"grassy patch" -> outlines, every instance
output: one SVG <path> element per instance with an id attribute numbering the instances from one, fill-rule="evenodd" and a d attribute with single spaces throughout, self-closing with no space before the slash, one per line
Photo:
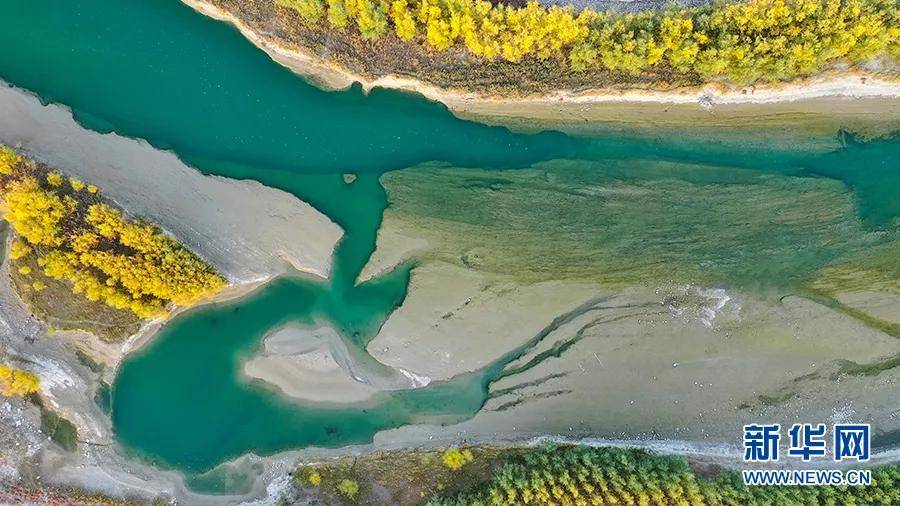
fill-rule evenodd
<path id="1" fill-rule="evenodd" d="M 807 298 L 837 312 L 848 316 L 855 319 L 866 326 L 896 338 L 900 338 L 900 323 L 896 323 L 880 319 L 865 312 L 842 303 L 824 291 L 811 291 L 803 295 Z M 884 290 L 890 293 L 896 293 L 896 289 Z M 900 279 L 900 272 L 898 275 L 895 279 Z"/>
<path id="2" fill-rule="evenodd" d="M 709 167 L 669 162 L 621 161 L 589 162 L 554 161 L 515 171 L 482 170 L 424 166 L 382 175 L 390 205 L 384 214 L 384 229 L 427 240 L 430 250 L 420 255 L 424 262 L 432 258 L 473 269 L 504 275 L 525 283 L 567 279 L 598 282 L 612 288 L 649 283 L 723 284 L 764 294 L 794 287 L 836 259 L 853 258 L 878 245 L 883 238 L 871 235 L 862 227 L 854 209 L 855 204 L 843 185 L 831 180 L 760 174 L 730 167 Z"/>
<path id="3" fill-rule="evenodd" d="M 481 484 L 502 465 L 503 460 L 520 449 L 485 447 L 469 448 L 473 458 L 454 471 L 445 463 L 444 450 L 421 450 L 406 452 L 381 452 L 355 457 L 345 457 L 320 465 L 301 466 L 294 473 L 294 488 L 301 500 L 321 501 L 327 504 L 423 504 L 435 494 L 457 494 Z M 352 498 L 345 492 L 352 487 L 351 483 L 356 483 L 358 490 Z"/>
<path id="4" fill-rule="evenodd" d="M 75 355 L 79 362 L 89 368 L 93 373 L 101 374 L 104 370 L 106 366 L 102 363 L 98 362 L 92 358 L 86 353 L 81 350 L 76 348 L 75 351 Z"/>
<path id="5" fill-rule="evenodd" d="M 32 399 L 40 409 L 41 415 L 41 430 L 55 442 L 68 451 L 73 451 L 77 448 L 78 439 L 77 430 L 74 424 L 61 416 L 45 404 L 43 400 L 37 395 L 33 395 Z"/>
<path id="6" fill-rule="evenodd" d="M 844 374 L 854 376 L 876 376 L 882 372 L 892 369 L 896 367 L 900 367 L 900 354 L 874 362 L 865 364 L 861 364 L 851 361 L 847 361 L 843 362 L 837 374 L 831 379 L 838 379 L 840 375 Z"/>
<path id="7" fill-rule="evenodd" d="M 140 329 L 142 320 L 131 311 L 116 309 L 99 302 L 91 301 L 82 295 L 73 293 L 71 287 L 67 282 L 47 277 L 37 264 L 35 255 L 28 255 L 10 263 L 10 272 L 13 284 L 19 295 L 33 313 L 53 328 L 63 330 L 84 330 L 108 341 L 116 341 L 124 339 L 134 334 Z M 42 283 L 44 288 L 37 290 L 33 284 L 37 282 Z M 31 272 L 26 275 L 19 270 L 25 266 Z"/>

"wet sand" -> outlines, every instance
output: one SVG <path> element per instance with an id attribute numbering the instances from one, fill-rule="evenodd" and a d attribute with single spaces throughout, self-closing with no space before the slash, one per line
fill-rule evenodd
<path id="1" fill-rule="evenodd" d="M 332 250 L 342 234 L 340 227 L 306 203 L 283 191 L 266 187 L 255 181 L 206 176 L 186 165 L 170 152 L 157 150 L 144 141 L 86 130 L 76 123 L 68 109 L 57 105 L 43 106 L 36 96 L 0 82 L 0 142 L 19 147 L 28 155 L 101 188 L 105 195 L 130 214 L 143 216 L 160 226 L 218 269 L 234 284 L 253 283 L 284 271 L 287 261 L 298 269 L 320 277 L 327 277 L 330 271 Z"/>
<path id="2" fill-rule="evenodd" d="M 414 268 L 406 300 L 390 317 L 368 347 L 368 352 L 378 360 L 393 367 L 400 367 L 435 380 L 444 380 L 464 372 L 477 370 L 493 362 L 537 333 L 556 316 L 580 304 L 601 290 L 599 286 L 588 283 L 553 281 L 530 284 L 520 284 L 501 277 L 491 276 L 435 260 Z"/>
<path id="3" fill-rule="evenodd" d="M 377 248 L 360 278 L 366 279 L 409 259 L 417 259 L 406 301 L 391 316 L 368 348 L 371 354 L 389 365 L 408 367 L 414 372 L 442 379 L 478 369 L 492 359 L 541 333 L 548 333 L 538 346 L 506 368 L 510 375 L 491 385 L 491 397 L 483 410 L 466 422 L 446 427 L 420 425 L 381 432 L 375 445 L 401 444 L 418 438 L 430 441 L 515 441 L 549 435 L 575 440 L 598 438 L 664 446 L 672 441 L 689 441 L 705 448 L 729 448 L 736 453 L 743 424 L 762 421 L 789 424 L 802 420 L 871 422 L 877 435 L 897 430 L 896 384 L 900 379 L 900 367 L 869 376 L 840 375 L 846 361 L 869 364 L 900 354 L 899 340 L 853 317 L 801 296 L 779 297 L 738 289 L 670 281 L 631 283 L 626 286 L 563 280 L 535 282 L 489 271 L 485 265 L 518 270 L 510 251 L 493 251 L 489 238 L 500 232 L 464 212 L 451 219 L 418 202 L 402 200 L 407 188 L 433 183 L 432 173 L 422 180 L 394 175 L 384 178 L 390 204 L 379 232 Z M 833 294 L 836 299 L 885 321 L 899 321 L 900 301 L 894 294 L 871 291 Z M 490 193 L 491 215 L 519 211 L 500 196 L 518 191 L 510 175 L 506 185 Z M 795 212 L 783 207 L 778 212 L 795 216 L 797 228 L 819 214 L 812 199 Z M 847 203 L 822 191 L 823 213 L 835 213 Z M 762 217 L 740 207 L 745 234 Z M 531 203 L 543 202 L 533 184 L 521 184 Z M 599 199 L 612 200 L 612 193 L 590 185 Z M 449 209 L 460 194 L 444 191 Z M 516 230 L 506 231 L 505 241 L 517 241 Z M 546 254 L 540 245 L 513 243 Z M 620 213 L 634 212 L 625 206 L 610 207 Z M 673 276 L 678 267 L 673 264 L 665 268 Z M 545 233 L 544 242 L 560 236 Z M 689 217 L 684 204 L 679 211 Z M 525 369 L 532 360 L 540 364 Z"/>
<path id="4" fill-rule="evenodd" d="M 67 340 L 47 338 L 46 328 L 13 303 L 4 301 L 2 340 L 23 356 L 36 357 L 51 399 L 63 414 L 75 421 L 89 442 L 73 456 L 39 440 L 33 414 L 3 419 L 3 423 L 24 423 L 34 440 L 38 471 L 48 483 L 76 484 L 113 493 L 152 496 L 161 491 L 193 504 L 236 503 L 248 497 L 263 497 L 273 477 L 286 475 L 294 459 L 460 441 L 519 441 L 547 433 L 573 439 L 597 436 L 635 438 L 636 444 L 696 451 L 732 459 L 740 420 L 865 420 L 886 428 L 896 419 L 896 370 L 872 377 L 830 378 L 838 359 L 869 360 L 897 352 L 897 342 L 809 301 L 788 299 L 780 307 L 739 293 L 730 294 L 740 307 L 717 307 L 722 299 L 693 293 L 676 317 L 661 295 L 653 290 L 603 291 L 600 286 L 560 284 L 521 285 L 446 264 L 425 262 L 414 273 L 410 295 L 369 349 L 391 364 L 442 377 L 472 369 L 549 324 L 553 317 L 599 292 L 623 307 L 598 311 L 606 322 L 592 326 L 565 354 L 494 385 L 495 398 L 471 421 L 446 427 L 412 426 L 380 433 L 373 445 L 330 450 L 310 449 L 263 458 L 248 455 L 225 465 L 243 473 L 259 462 L 264 467 L 244 496 L 203 496 L 188 492 L 177 473 L 162 471 L 125 457 L 114 442 L 108 420 L 91 399 L 96 379 L 77 361 Z M 119 205 L 157 221 L 236 281 L 256 282 L 284 269 L 283 256 L 316 275 L 328 275 L 331 251 L 341 232 L 335 225 L 289 195 L 253 183 L 201 176 L 168 153 L 160 152 L 142 142 L 82 130 L 63 107 L 39 105 L 37 98 L 4 86 L 0 90 L 0 141 L 22 144 L 28 153 L 101 186 Z M 428 242 L 413 235 L 390 251 L 388 241 L 365 275 L 388 269 L 401 259 L 428 249 Z M 897 320 L 896 306 L 878 294 L 841 295 L 855 306 L 876 308 L 881 318 Z M 323 364 L 334 370 L 323 354 L 269 382 L 291 384 L 299 373 L 308 376 Z M 571 338 L 599 316 L 587 315 L 553 334 L 546 345 Z M 512 322 L 496 317 L 512 304 L 520 311 Z M 236 212 L 216 206 L 221 202 L 242 202 Z M 897 103 L 875 99 L 868 107 L 891 105 Z M 38 346 L 23 343 L 25 336 L 37 338 Z M 556 104 L 547 103 L 547 122 Z M 689 441 L 682 447 L 668 440 Z M 178 202 L 190 202 L 190 208 L 178 207 Z M 415 337 L 417 346 L 403 346 Z M 744 375 L 754 381 L 736 381 Z"/>
<path id="5" fill-rule="evenodd" d="M 803 419 L 827 422 L 846 420 L 870 422 L 880 434 L 896 429 L 896 386 L 900 373 L 896 368 L 874 376 L 848 376 L 834 380 L 844 360 L 866 363 L 900 353 L 900 341 L 807 299 L 791 297 L 778 304 L 746 294 L 693 286 L 674 286 L 664 290 L 641 287 L 611 292 L 584 290 L 582 303 L 593 296 L 608 297 L 600 306 L 550 333 L 540 346 L 506 369 L 525 364 L 543 352 L 552 356 L 530 370 L 509 376 L 491 386 L 492 398 L 473 419 L 448 427 L 406 427 L 378 434 L 377 443 L 422 437 L 477 441 L 515 440 L 552 434 L 571 439 L 589 438 L 692 441 L 706 445 L 738 445 L 742 424 L 761 420 L 791 424 Z M 407 302 L 387 322 L 369 350 L 390 365 L 411 365 L 412 371 L 444 378 L 483 366 L 486 359 L 528 339 L 551 324 L 556 316 L 546 302 L 562 305 L 579 297 L 570 284 L 547 284 L 537 299 L 496 297 L 469 283 L 446 283 L 447 279 L 473 278 L 464 268 L 426 263 L 417 269 Z M 435 310 L 458 300 L 474 301 L 448 319 Z M 885 307 L 875 296 L 852 294 L 859 305 Z M 535 288 L 528 286 L 508 286 L 509 293 L 521 293 Z M 443 287 L 442 291 L 416 288 L 434 283 Z M 889 310 L 895 319 L 900 309 L 894 304 Z M 506 320 L 512 305 L 514 316 Z"/>
<path id="6" fill-rule="evenodd" d="M 354 378 L 348 364 L 348 355 L 346 347 L 335 330 L 330 327 L 307 328 L 298 326 L 288 326 L 273 332 L 265 338 L 261 351 L 244 364 L 243 370 L 245 375 L 277 387 L 284 395 L 303 401 L 341 403 L 353 403 L 367 400 L 379 390 Z"/>
<path id="7" fill-rule="evenodd" d="M 0 83 L 0 142 L 21 148 L 26 154 L 103 189 L 105 195 L 129 213 L 143 216 L 159 225 L 219 269 L 231 283 L 215 300 L 224 300 L 245 295 L 267 280 L 292 267 L 325 278 L 330 273 L 332 250 L 342 234 L 341 229 L 318 211 L 291 195 L 256 183 L 202 175 L 169 152 L 158 150 L 143 141 L 89 131 L 76 124 L 69 110 L 57 105 L 44 106 L 30 93 Z M 0 434 L 13 430 L 19 443 L 3 452 L 0 465 L 4 479 L 18 479 L 20 466 L 49 484 L 74 485 L 115 495 L 151 499 L 162 494 L 190 504 L 235 504 L 251 497 L 264 497 L 271 479 L 288 473 L 294 458 L 282 456 L 267 458 L 246 455 L 230 465 L 250 474 L 249 489 L 239 496 L 207 496 L 188 491 L 180 473 L 161 470 L 128 456 L 117 443 L 108 417 L 93 400 L 100 381 L 110 382 L 121 359 L 153 338 L 163 321 L 148 322 L 139 333 L 120 343 L 105 343 L 85 332 L 60 332 L 52 337 L 46 325 L 33 317 L 9 285 L 8 263 L 5 259 L 0 274 L 0 344 L 6 352 L 6 359 L 39 374 L 44 400 L 77 427 L 81 443 L 75 454 L 64 451 L 40 432 L 40 416 L 34 409 L 19 409 L 8 399 L 0 407 Z M 90 370 L 75 354 L 78 349 L 106 367 L 100 375 Z"/>

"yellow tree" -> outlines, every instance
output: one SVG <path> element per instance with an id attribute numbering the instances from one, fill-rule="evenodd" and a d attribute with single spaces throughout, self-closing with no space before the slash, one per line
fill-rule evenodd
<path id="1" fill-rule="evenodd" d="M 327 17 L 328 23 L 335 28 L 343 29 L 347 27 L 350 19 L 350 13 L 344 0 L 328 0 Z"/>
<path id="2" fill-rule="evenodd" d="M 12 174 L 16 165 L 21 162 L 22 158 L 13 150 L 6 146 L 0 146 L 0 175 L 7 175 Z"/>
<path id="3" fill-rule="evenodd" d="M 384 9 L 381 4 L 371 0 L 350 0 L 348 4 L 349 9 L 363 37 L 370 40 L 380 38 L 387 31 L 389 24 Z"/>
<path id="4" fill-rule="evenodd" d="M 32 373 L 4 364 L 0 366 L 0 392 L 4 396 L 9 397 L 27 395 L 39 391 L 39 380 L 37 376 Z"/>
<path id="5" fill-rule="evenodd" d="M 419 20 L 425 24 L 425 30 L 426 40 L 429 45 L 440 52 L 447 49 L 454 44 L 454 39 L 449 18 L 449 12 L 445 12 L 439 1 L 433 0 L 422 0 L 418 14 Z"/>
<path id="6" fill-rule="evenodd" d="M 304 21 L 310 24 L 316 23 L 322 16 L 325 12 L 325 6 L 323 0 L 276 0 L 277 4 L 283 7 L 295 9 Z"/>
<path id="7" fill-rule="evenodd" d="M 391 6 L 391 17 L 395 28 L 395 32 L 400 39 L 406 41 L 412 40 L 416 35 L 416 27 L 415 18 L 409 8 L 407 0 L 394 0 Z"/>
<path id="8" fill-rule="evenodd" d="M 5 213 L 4 217 L 12 226 L 14 230 L 32 244 L 51 246 L 58 246 L 62 244 L 63 238 L 60 223 L 74 212 L 77 203 L 69 196 L 60 197 L 54 192 L 42 189 L 36 179 L 31 177 L 27 177 L 19 181 L 13 182 L 5 196 Z"/>
<path id="9" fill-rule="evenodd" d="M 10 260 L 17 260 L 26 256 L 31 253 L 33 249 L 23 241 L 18 239 L 13 241 L 11 245 L 9 256 Z"/>

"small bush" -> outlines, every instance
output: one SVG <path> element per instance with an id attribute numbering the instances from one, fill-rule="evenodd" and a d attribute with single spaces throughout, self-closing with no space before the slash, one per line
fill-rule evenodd
<path id="1" fill-rule="evenodd" d="M 457 470 L 474 458 L 470 450 L 460 450 L 455 447 L 444 452 L 443 457 L 443 461 L 446 466 L 453 470 Z"/>
<path id="2" fill-rule="evenodd" d="M 344 479 L 339 483 L 337 488 L 340 493 L 349 499 L 355 498 L 359 491 L 359 486 L 357 482 L 353 480 L 348 479 Z"/>

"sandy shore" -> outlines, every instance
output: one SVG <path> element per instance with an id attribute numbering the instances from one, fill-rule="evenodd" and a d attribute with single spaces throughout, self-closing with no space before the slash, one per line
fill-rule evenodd
<path id="1" fill-rule="evenodd" d="M 102 188 L 106 196 L 127 211 L 155 222 L 219 269 L 229 280 L 231 285 L 206 304 L 242 296 L 292 267 L 323 278 L 330 272 L 332 250 L 342 234 L 341 229 L 322 214 L 290 194 L 257 183 L 203 175 L 168 152 L 158 150 L 143 141 L 86 130 L 75 122 L 69 110 L 59 105 L 44 105 L 32 94 L 0 83 L 0 142 L 20 147 L 26 154 Z M 241 495 L 211 497 L 189 491 L 180 473 L 160 470 L 125 455 L 114 437 L 109 417 L 93 400 L 101 381 L 110 382 L 122 357 L 146 344 L 165 322 L 161 320 L 147 323 L 138 334 L 121 343 L 106 343 L 89 334 L 76 331 L 59 332 L 51 337 L 45 324 L 33 317 L 9 285 L 8 262 L 4 262 L 0 275 L 0 344 L 11 361 L 39 375 L 45 402 L 77 426 L 80 445 L 74 454 L 63 450 L 40 433 L 40 416 L 35 409 L 20 409 L 6 400 L 0 408 L 0 437 L 15 433 L 17 443 L 1 452 L 2 479 L 18 480 L 20 468 L 45 483 L 79 486 L 120 496 L 173 497 L 187 504 L 236 504 L 250 497 L 265 497 L 272 478 L 285 475 L 293 464 L 290 458 L 243 457 L 228 465 L 249 474 L 248 488 Z M 105 367 L 101 372 L 94 371 L 77 357 L 77 349 Z"/>
<path id="2" fill-rule="evenodd" d="M 816 303 L 800 298 L 789 298 L 779 305 L 741 293 L 694 286 L 675 286 L 668 289 L 636 288 L 613 292 L 583 287 L 582 300 L 553 315 L 553 310 L 579 297 L 572 284 L 506 285 L 502 297 L 468 282 L 447 283 L 447 279 L 472 279 L 474 274 L 454 265 L 426 263 L 417 269 L 407 302 L 390 318 L 368 349 L 382 361 L 436 377 L 449 377 L 484 365 L 487 360 L 547 329 L 553 330 L 540 345 L 512 365 L 523 365 L 543 352 L 553 354 L 535 367 L 491 385 L 492 398 L 473 419 L 448 427 L 406 427 L 378 434 L 379 443 L 454 434 L 462 441 L 512 440 L 554 434 L 571 439 L 589 438 L 694 441 L 701 444 L 738 446 L 742 425 L 758 419 L 789 424 L 804 419 L 828 422 L 848 420 L 872 423 L 878 434 L 897 430 L 895 392 L 900 370 L 895 369 L 873 376 L 833 378 L 844 359 L 866 364 L 900 352 L 897 340 Z M 606 300 L 556 329 L 552 321 L 593 296 Z M 900 314 L 898 306 L 886 307 L 881 297 L 854 294 L 853 300 L 862 308 Z M 470 302 L 449 317 L 438 313 L 463 301 Z M 575 343 L 557 358 L 551 349 L 571 341 Z M 444 287 L 440 292 L 426 288 L 434 283 Z M 531 291 L 535 298 L 516 296 Z"/>
<path id="3" fill-rule="evenodd" d="M 822 367 L 823 379 L 829 372 L 828 357 L 840 356 L 863 360 L 897 348 L 897 342 L 803 299 L 787 300 L 784 308 L 772 308 L 734 294 L 734 300 L 721 305 L 722 297 L 686 287 L 677 307 L 660 306 L 665 294 L 639 290 L 616 295 L 607 305 L 620 307 L 585 315 L 553 333 L 534 353 L 570 336 L 597 317 L 616 322 L 598 327 L 563 355 L 491 388 L 495 396 L 484 411 L 465 423 L 447 426 L 415 425 L 378 433 L 373 444 L 333 449 L 311 448 L 264 457 L 248 455 L 223 464 L 209 473 L 248 482 L 241 494 L 220 496 L 198 494 L 187 489 L 179 473 L 160 470 L 122 455 L 114 441 L 108 419 L 91 401 L 95 378 L 75 357 L 64 340 L 46 337 L 46 329 L 7 299 L 0 301 L 2 321 L 20 329 L 16 333 L 0 332 L 1 341 L 38 360 L 28 367 L 39 372 L 56 408 L 78 424 L 84 442 L 76 453 L 66 453 L 40 435 L 38 413 L 14 407 L 0 410 L 0 432 L 15 430 L 16 449 L 3 452 L 0 464 L 13 467 L 22 458 L 34 464 L 44 482 L 78 486 L 107 493 L 151 498 L 163 494 L 185 504 L 240 504 L 257 497 L 259 504 L 273 504 L 294 463 L 373 451 L 470 443 L 520 444 L 538 437 L 595 444 L 643 447 L 664 453 L 686 454 L 725 466 L 740 466 L 737 423 L 749 417 L 775 421 L 809 417 L 816 420 L 863 419 L 885 428 L 893 415 L 897 374 L 893 372 L 876 377 L 846 378 L 837 383 L 821 379 L 797 382 L 790 378 Z M 481 355 L 468 338 L 448 343 L 435 343 L 438 333 L 423 333 L 423 346 L 440 345 L 463 357 Z M 430 300 L 420 297 L 409 299 L 408 314 L 421 314 L 415 333 L 433 324 Z M 466 318 L 486 326 L 505 302 L 501 299 L 493 304 L 474 303 Z M 782 379 L 788 379 L 790 398 L 777 405 L 755 404 L 746 409 L 736 409 L 738 403 L 757 400 L 759 394 L 782 395 Z M 288 333 L 287 339 L 271 341 L 271 350 L 286 354 L 309 349 Z M 874 463 L 896 462 L 897 452 L 876 454 Z M 853 299 L 859 307 L 881 307 L 882 300 Z M 634 314 L 640 302 L 655 304 L 647 315 Z M 454 285 L 441 300 L 466 296 Z M 848 334 L 859 344 L 848 352 L 845 344 Z M 750 370 L 753 381 L 735 381 Z M 20 340 L 25 335 L 36 339 L 32 344 Z M 818 321 L 812 328 L 798 322 Z M 708 325 L 710 310 L 717 314 Z M 469 362 L 449 366 L 467 367 Z M 0 295 L 12 293 L 0 288 Z"/>
<path id="4" fill-rule="evenodd" d="M 827 117 L 829 124 L 880 123 L 889 119 L 900 120 L 900 109 L 896 99 L 900 97 L 900 83 L 862 74 L 832 74 L 771 86 L 728 87 L 720 84 L 670 90 L 628 89 L 561 90 L 537 96 L 507 97 L 488 96 L 465 90 L 443 88 L 406 76 L 388 75 L 372 78 L 355 73 L 302 48 L 290 47 L 268 36 L 256 32 L 233 14 L 203 0 L 181 0 L 204 15 L 232 24 L 250 41 L 268 54 L 272 59 L 325 89 L 344 89 L 357 82 L 367 91 L 377 87 L 400 90 L 420 94 L 431 100 L 444 103 L 459 116 L 521 126 L 523 118 L 556 128 L 582 128 L 585 122 L 618 124 L 622 126 L 659 128 L 659 123 L 675 122 L 679 126 L 694 125 L 697 118 L 740 127 L 750 118 L 762 115 L 768 117 L 789 115 L 803 117 L 812 127 Z"/>
<path id="5" fill-rule="evenodd" d="M 382 449 L 455 443 L 461 440 L 494 442 L 519 441 L 548 434 L 574 441 L 587 438 L 711 456 L 717 462 L 736 463 L 736 441 L 742 421 L 870 420 L 880 430 L 896 429 L 896 369 L 876 376 L 830 379 L 838 359 L 865 361 L 897 352 L 897 342 L 807 300 L 789 299 L 779 307 L 732 292 L 729 302 L 700 288 L 684 287 L 676 315 L 652 289 L 609 294 L 594 286 L 550 282 L 521 286 L 448 264 L 425 263 L 414 272 L 411 293 L 369 349 L 390 365 L 441 378 L 474 368 L 545 327 L 555 316 L 597 294 L 613 295 L 614 308 L 600 309 L 558 329 L 535 352 L 572 337 L 587 326 L 584 337 L 564 354 L 496 385 L 486 409 L 465 423 L 443 427 L 416 425 L 379 433 L 374 444 L 333 450 L 310 449 L 263 458 L 247 455 L 218 468 L 227 475 L 250 475 L 248 490 L 233 496 L 205 496 L 188 491 L 179 473 L 163 471 L 125 456 L 116 443 L 109 419 L 92 400 L 99 378 L 77 360 L 69 336 L 49 337 L 45 326 L 28 315 L 6 285 L 0 287 L 0 341 L 41 376 L 47 396 L 59 411 L 78 425 L 83 442 L 75 454 L 63 452 L 39 433 L 39 418 L 34 412 L 0 409 L 0 429 L 17 434 L 15 455 L 4 453 L 3 466 L 25 462 L 47 483 L 74 484 L 119 495 L 170 496 L 185 504 L 236 504 L 253 496 L 274 504 L 278 480 L 286 477 L 294 460 Z M 34 96 L 0 85 L 0 141 L 22 145 L 29 154 L 104 187 L 107 194 L 125 208 L 156 221 L 240 284 L 220 296 L 236 298 L 284 268 L 283 257 L 314 275 L 328 275 L 331 251 L 341 232 L 333 223 L 290 195 L 254 183 L 200 175 L 173 156 L 139 141 L 82 130 L 62 106 L 42 106 Z M 252 374 L 301 399 L 317 396 L 303 382 L 314 379 L 319 388 L 361 398 L 369 392 L 349 383 L 337 352 L 297 347 L 293 340 L 273 344 L 273 359 Z M 383 271 L 414 252 L 428 250 L 427 240 L 396 236 L 404 241 L 391 252 L 387 243 L 365 275 Z M 855 294 L 841 298 L 897 322 L 896 300 L 872 294 Z M 96 350 L 96 354 L 121 354 L 137 348 L 155 332 L 155 322 L 119 350 Z M 660 101 L 591 102 L 598 110 L 612 104 L 660 111 Z M 306 67 L 311 78 L 331 75 L 339 85 L 340 73 L 329 74 L 326 64 L 309 60 Z M 526 107 L 553 117 L 557 103 L 547 100 Z M 888 104 L 887 116 L 896 100 L 881 100 L 876 93 L 871 104 Z M 516 319 L 496 318 L 513 306 L 518 310 Z M 688 100 L 676 105 L 708 114 Z M 514 116 L 516 104 L 496 107 Z M 222 202 L 240 202 L 241 206 L 220 207 Z"/>
<path id="6" fill-rule="evenodd" d="M 93 397 L 102 378 L 108 381 L 127 343 L 104 343 L 94 336 L 80 332 L 61 332 L 51 337 L 45 324 L 33 317 L 11 287 L 8 272 L 9 262 L 4 258 L 0 270 L 0 346 L 6 355 L 4 359 L 37 374 L 41 382 L 41 396 L 49 406 L 76 426 L 80 443 L 76 451 L 68 453 L 41 432 L 41 416 L 37 408 L 19 399 L 0 397 L 0 496 L 4 484 L 22 480 L 28 483 L 76 486 L 117 496 L 150 500 L 160 497 L 178 498 L 184 504 L 236 504 L 245 498 L 264 496 L 269 482 L 275 475 L 285 475 L 293 461 L 247 456 L 232 464 L 248 467 L 253 464 L 262 469 L 244 497 L 205 497 L 187 490 L 180 473 L 161 470 L 126 455 L 115 440 L 109 416 L 99 408 Z M 106 365 L 106 370 L 99 374 L 81 362 L 74 352 L 79 348 Z"/>
<path id="7" fill-rule="evenodd" d="M 58 105 L 43 106 L 36 96 L 0 83 L 0 142 L 19 147 L 28 155 L 102 188 L 105 195 L 128 212 L 143 216 L 159 225 L 220 270 L 234 284 L 252 283 L 284 271 L 286 260 L 297 268 L 316 276 L 327 277 L 330 270 L 332 250 L 342 234 L 340 227 L 306 203 L 283 191 L 267 187 L 251 180 L 238 180 L 204 175 L 180 161 L 174 154 L 156 149 L 144 141 L 90 131 L 77 124 L 68 109 Z"/>
<path id="8" fill-rule="evenodd" d="M 403 368 L 435 380 L 441 380 L 486 366 L 537 333 L 556 316 L 578 305 L 599 291 L 600 287 L 587 283 L 553 281 L 523 285 L 442 262 L 437 261 L 424 264 L 413 271 L 407 299 L 391 316 L 368 347 L 368 353 L 389 366 Z"/>
<path id="9" fill-rule="evenodd" d="M 678 278 L 677 256 L 665 262 L 666 277 L 654 282 L 650 276 L 622 287 L 600 280 L 588 284 L 588 274 L 618 264 L 611 254 L 572 273 L 578 262 L 566 263 L 557 280 L 535 282 L 521 276 L 528 264 L 512 258 L 518 254 L 547 266 L 555 255 L 571 259 L 592 258 L 588 252 L 569 251 L 572 245 L 527 217 L 521 222 L 506 219 L 522 210 L 505 198 L 521 190 L 525 201 L 552 216 L 559 206 L 570 206 L 573 214 L 591 215 L 605 212 L 563 200 L 562 194 L 588 194 L 609 203 L 609 213 L 618 213 L 608 226 L 590 229 L 590 220 L 576 224 L 562 218 L 553 224 L 566 230 L 590 231 L 598 249 L 620 240 L 653 250 L 653 233 L 640 236 L 600 235 L 606 228 L 622 231 L 615 223 L 629 214 L 652 214 L 651 205 L 627 206 L 625 201 L 669 200 L 646 185 L 607 186 L 587 178 L 551 197 L 542 197 L 541 177 L 529 178 L 517 189 L 514 175 L 504 174 L 506 184 L 490 191 L 469 183 L 498 174 L 460 172 L 458 182 L 440 180 L 426 168 L 421 179 L 414 179 L 416 168 L 383 177 L 389 201 L 374 253 L 360 279 L 369 279 L 412 257 L 417 259 L 407 297 L 370 344 L 369 352 L 384 363 L 441 379 L 476 369 L 537 335 L 545 338 L 509 368 L 539 362 L 494 384 L 485 408 L 468 421 L 447 427 L 429 426 L 404 427 L 378 434 L 376 445 L 426 438 L 477 441 L 518 440 L 552 434 L 571 439 L 631 440 L 644 442 L 692 441 L 701 446 L 738 447 L 742 424 L 762 420 L 790 424 L 802 420 L 869 422 L 879 435 L 899 430 L 895 397 L 900 367 L 869 376 L 837 376 L 844 362 L 872 363 L 900 353 L 897 339 L 852 317 L 802 297 L 767 297 L 755 292 L 689 283 Z M 780 205 L 782 216 L 790 215 L 794 228 L 819 227 L 829 214 L 852 204 L 826 185 L 817 187 L 818 197 L 793 210 Z M 838 300 L 886 321 L 899 321 L 900 301 L 895 295 L 872 292 L 834 294 Z M 679 189 L 670 209 L 677 209 L 681 220 L 713 222 L 705 212 L 720 212 L 700 186 Z M 730 204 L 743 228 L 735 240 L 746 241 L 756 223 L 770 228 L 769 214 Z M 414 198 L 434 184 L 440 186 L 446 215 Z M 733 196 L 772 203 L 783 198 L 748 185 Z M 704 213 L 693 219 L 681 195 L 703 200 Z M 478 213 L 455 212 L 462 203 L 490 213 L 491 219 L 480 219 Z M 720 232 L 708 237 L 695 227 L 692 240 L 722 240 Z M 657 234 L 668 227 L 662 218 L 649 220 Z M 673 233 L 665 250 L 679 249 L 677 233 Z M 543 231 L 528 237 L 521 227 Z M 492 227 L 495 221 L 507 224 L 501 231 Z M 562 185 L 561 167 L 553 180 Z M 637 270 L 637 257 L 625 264 Z M 842 226 L 843 234 L 850 234 L 853 226 Z M 501 249 L 511 242 L 516 252 Z M 690 259 L 704 264 L 703 254 Z M 491 238 L 504 237 L 500 246 Z"/>
<path id="10" fill-rule="evenodd" d="M 264 338 L 261 351 L 244 364 L 243 372 L 249 377 L 261 380 L 276 387 L 287 396 L 304 401 L 340 403 L 351 403 L 365 401 L 372 397 L 379 390 L 355 378 L 348 364 L 348 352 L 337 331 L 327 326 L 312 328 L 288 326 L 273 332 Z"/>
<path id="11" fill-rule="evenodd" d="M 202 300 L 190 307 L 177 307 L 164 318 L 159 318 L 148 321 L 141 327 L 140 331 L 131 336 L 125 341 L 118 343 L 111 343 L 103 349 L 106 353 L 100 355 L 100 359 L 112 367 L 108 374 L 107 381 L 113 381 L 113 374 L 126 356 L 140 349 L 151 341 L 165 324 L 185 312 L 194 310 L 205 305 L 225 302 L 247 296 L 273 279 L 278 274 L 272 274 L 271 276 L 250 282 L 238 284 L 231 284 L 211 298 Z M 96 351 L 91 345 L 87 345 L 82 348 L 93 358 L 97 359 Z M 89 343 L 96 341 L 102 342 L 93 335 L 87 334 Z M 86 334 L 81 331 L 74 334 Z"/>
<path id="12" fill-rule="evenodd" d="M 333 248 L 342 235 L 341 229 L 322 214 L 290 194 L 257 183 L 204 175 L 183 163 L 171 153 L 155 149 L 144 141 L 90 131 L 77 124 L 67 108 L 57 105 L 44 105 L 32 94 L 0 82 L 0 142 L 20 148 L 28 155 L 102 188 L 105 195 L 129 213 L 146 217 L 159 225 L 219 269 L 229 279 L 230 285 L 206 303 L 218 302 L 243 296 L 272 278 L 294 268 L 323 278 L 329 274 Z M 106 343 L 87 333 L 75 331 L 61 333 L 64 337 L 95 360 L 108 366 L 107 382 L 124 356 L 144 345 L 168 319 L 146 322 L 140 332 L 121 343 Z M 190 308 L 176 308 L 170 318 Z"/>

